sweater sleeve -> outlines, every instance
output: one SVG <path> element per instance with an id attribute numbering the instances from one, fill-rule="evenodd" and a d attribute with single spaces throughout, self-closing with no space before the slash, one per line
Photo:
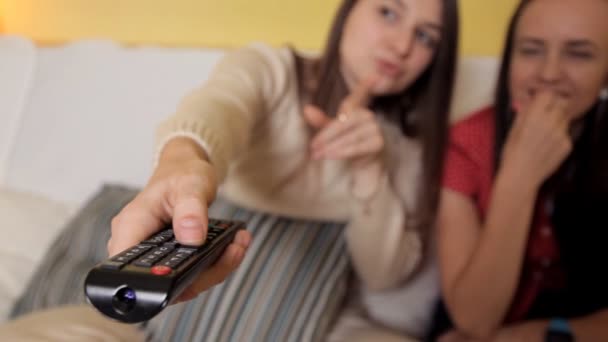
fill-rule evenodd
<path id="1" fill-rule="evenodd" d="M 199 144 L 209 155 L 211 164 L 216 168 L 220 182 L 225 179 L 229 164 L 233 159 L 245 150 L 252 136 L 252 129 L 261 116 L 268 112 L 273 100 L 281 90 L 281 84 L 286 76 L 284 70 L 287 54 L 280 54 L 280 51 L 263 45 L 254 45 L 227 53 L 215 67 L 206 83 L 185 97 L 178 106 L 176 113 L 159 125 L 156 136 L 157 144 L 157 157 L 170 139 L 177 137 L 189 137 Z"/>
<path id="2" fill-rule="evenodd" d="M 379 290 L 396 287 L 407 279 L 414 271 L 420 263 L 422 254 L 422 242 L 419 232 L 408 228 L 406 210 L 400 197 L 396 194 L 388 176 L 384 176 L 380 181 L 377 192 L 367 200 L 355 200 L 353 215 L 346 229 L 346 238 L 350 254 L 356 271 L 363 282 L 368 289 Z"/>

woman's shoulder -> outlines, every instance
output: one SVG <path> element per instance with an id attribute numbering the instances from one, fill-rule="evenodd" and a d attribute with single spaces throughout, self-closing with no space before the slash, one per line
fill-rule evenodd
<path id="1" fill-rule="evenodd" d="M 229 80 L 235 89 L 244 89 L 255 92 L 256 99 L 265 99 L 271 108 L 286 98 L 292 99 L 290 95 L 297 85 L 297 77 L 294 56 L 291 50 L 287 47 L 276 47 L 263 43 L 252 43 L 247 45 L 228 51 L 215 67 L 211 80 Z"/>
<path id="2" fill-rule="evenodd" d="M 293 62 L 294 58 L 292 50 L 286 46 L 280 47 L 271 46 L 265 43 L 256 42 L 235 49 L 228 52 L 224 57 L 224 61 L 247 65 L 257 70 L 266 71 L 269 69 L 279 70 L 293 67 Z"/>
<path id="3" fill-rule="evenodd" d="M 475 146 L 479 146 L 479 144 L 490 144 L 494 138 L 494 132 L 495 112 L 494 107 L 485 107 L 470 114 L 470 115 L 454 124 L 450 131 L 450 141 L 453 143 Z"/>
<path id="4" fill-rule="evenodd" d="M 465 119 L 455 124 L 450 133 L 450 139 L 445 158 L 444 171 L 442 183 L 444 187 L 478 199 L 486 198 L 491 185 L 491 178 L 493 173 L 494 155 L 494 109 L 490 107 L 475 112 Z"/>
<path id="5" fill-rule="evenodd" d="M 495 110 L 493 106 L 488 106 L 474 111 L 468 115 L 464 118 L 458 121 L 452 125 L 453 129 L 461 129 L 464 127 L 480 127 L 491 126 L 494 124 L 494 120 Z"/>

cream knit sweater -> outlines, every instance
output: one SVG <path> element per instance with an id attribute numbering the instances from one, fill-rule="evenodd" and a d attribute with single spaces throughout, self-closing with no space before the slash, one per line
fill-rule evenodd
<path id="1" fill-rule="evenodd" d="M 387 145 L 387 174 L 382 177 L 378 191 L 370 198 L 364 201 L 353 198 L 350 189 L 351 175 L 347 161 L 311 161 L 308 156 L 311 130 L 303 118 L 293 55 L 288 48 L 276 49 L 263 45 L 254 45 L 227 54 L 218 64 L 207 82 L 184 99 L 173 116 L 161 124 L 158 130 L 159 150 L 173 137 L 184 136 L 193 138 L 205 149 L 222 182 L 220 190 L 221 196 L 243 207 L 289 217 L 347 222 L 346 235 L 347 243 L 355 268 L 366 287 L 372 289 L 390 288 L 399 285 L 417 268 L 421 261 L 422 245 L 420 233 L 408 227 L 406 214 L 414 207 L 421 162 L 420 147 L 416 141 L 404 137 L 397 127 L 381 121 Z"/>

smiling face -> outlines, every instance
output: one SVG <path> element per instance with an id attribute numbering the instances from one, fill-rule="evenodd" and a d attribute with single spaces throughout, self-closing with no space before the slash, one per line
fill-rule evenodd
<path id="1" fill-rule="evenodd" d="M 512 101 L 515 107 L 526 108 L 539 92 L 549 91 L 565 99 L 567 103 L 566 115 L 571 119 L 580 118 L 596 102 L 601 89 L 608 85 L 608 0 L 533 0 L 524 10 L 516 27 L 513 39 L 509 85 Z"/>
<path id="2" fill-rule="evenodd" d="M 386 95 L 398 93 L 411 85 L 431 64 L 441 38 L 442 1 L 438 0 L 358 0 L 346 20 L 340 45 L 341 71 L 348 87 L 352 89 L 359 82 L 372 76 L 378 80 L 372 92 L 376 95 Z"/>

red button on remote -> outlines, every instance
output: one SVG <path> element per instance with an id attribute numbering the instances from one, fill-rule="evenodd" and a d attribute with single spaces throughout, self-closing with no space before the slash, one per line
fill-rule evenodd
<path id="1" fill-rule="evenodd" d="M 171 273 L 172 269 L 170 267 L 166 266 L 155 266 L 151 268 L 151 273 L 155 275 L 166 275 L 170 273 Z"/>

